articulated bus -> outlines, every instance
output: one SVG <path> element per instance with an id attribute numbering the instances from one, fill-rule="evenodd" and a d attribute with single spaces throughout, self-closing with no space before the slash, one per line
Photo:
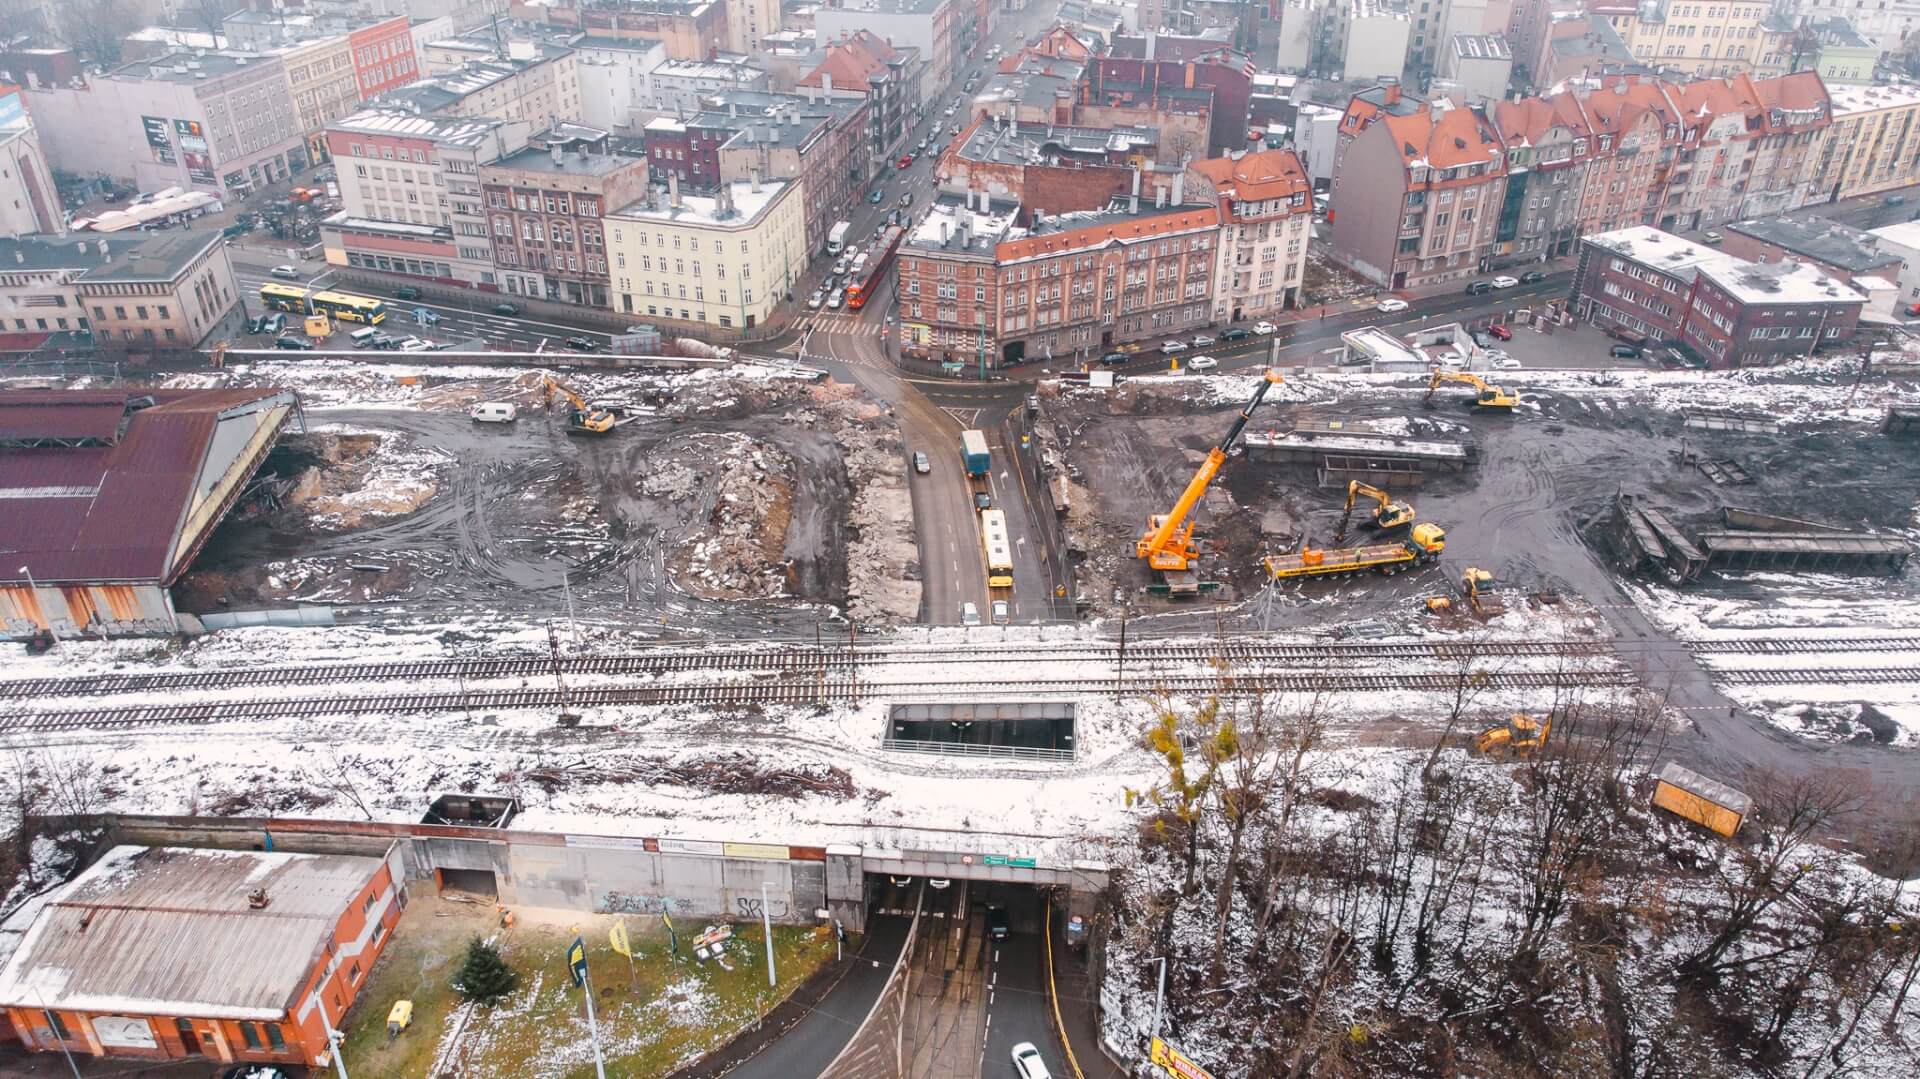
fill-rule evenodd
<path id="1" fill-rule="evenodd" d="M 988 584 L 990 588 L 1009 588 L 1013 586 L 1011 549 L 1004 512 L 996 509 L 988 509 L 980 513 L 988 573 Z"/>
<path id="2" fill-rule="evenodd" d="M 268 283 L 260 288 L 261 301 L 269 308 L 302 314 L 325 313 L 337 320 L 379 325 L 387 316 L 387 305 L 380 299 L 330 291 L 309 292 L 297 286 Z"/>

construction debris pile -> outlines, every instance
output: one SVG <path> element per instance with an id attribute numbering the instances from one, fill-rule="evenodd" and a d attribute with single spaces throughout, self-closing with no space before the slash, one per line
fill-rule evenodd
<path id="1" fill-rule="evenodd" d="M 412 513 L 433 498 L 438 488 L 435 472 L 453 459 L 443 451 L 418 444 L 399 434 L 334 428 L 316 430 L 304 437 L 318 462 L 299 475 L 284 503 L 304 513 L 311 527 L 333 532 L 355 529 L 371 521 Z"/>
<path id="2" fill-rule="evenodd" d="M 783 556 L 792 508 L 794 463 L 791 457 L 772 445 L 739 433 L 699 433 L 669 444 L 661 450 L 667 459 L 638 480 L 639 490 L 650 497 L 698 505 L 698 530 L 684 536 L 673 547 L 668 564 L 674 580 L 684 590 L 706 598 L 729 599 L 782 596 L 788 592 L 788 562 Z"/>

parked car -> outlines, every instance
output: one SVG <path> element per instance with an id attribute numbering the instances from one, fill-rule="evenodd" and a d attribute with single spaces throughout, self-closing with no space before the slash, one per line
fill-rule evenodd
<path id="1" fill-rule="evenodd" d="M 1519 283 L 1518 279 L 1510 276 L 1502 275 L 1492 278 L 1489 283 L 1492 288 L 1499 289 L 1511 288 L 1515 286 Z"/>
<path id="2" fill-rule="evenodd" d="M 1710 230 L 1702 234 L 1701 238 L 1701 242 L 1709 245 L 1717 245 L 1723 242 L 1724 238 L 1722 234 L 1717 231 Z"/>
<path id="3" fill-rule="evenodd" d="M 517 406 L 511 402 L 478 402 L 469 409 L 470 419 L 476 422 L 491 423 L 511 423 L 517 418 Z"/>
<path id="4" fill-rule="evenodd" d="M 272 267 L 269 272 L 272 277 L 291 280 L 298 280 L 301 275 L 299 270 L 292 265 L 282 264 Z"/>
<path id="5" fill-rule="evenodd" d="M 1193 371 L 1206 371 L 1216 369 L 1219 362 L 1213 357 L 1205 355 L 1197 355 L 1187 361 L 1188 368 Z"/>
<path id="6" fill-rule="evenodd" d="M 1405 301 L 1395 297 L 1387 297 L 1376 302 L 1375 307 L 1376 311 L 1384 313 L 1394 313 L 1406 311 L 1409 305 Z"/>
<path id="7" fill-rule="evenodd" d="M 1029 394 L 1026 399 L 1026 409 L 1029 416 L 1033 416 L 1037 415 L 1040 409 L 1040 401 L 1037 394 Z"/>
<path id="8" fill-rule="evenodd" d="M 1165 354 L 1171 355 L 1186 351 L 1191 347 L 1186 341 L 1176 340 L 1163 341 L 1159 349 Z"/>
<path id="9" fill-rule="evenodd" d="M 914 162 L 915 158 L 913 154 L 906 154 L 898 159 L 897 168 L 903 170 L 910 168 Z"/>
<path id="10" fill-rule="evenodd" d="M 1216 338 L 1205 333 L 1201 333 L 1192 337 L 1189 343 L 1193 348 L 1199 348 L 1210 347 L 1216 343 Z"/>
<path id="11" fill-rule="evenodd" d="M 868 203 L 878 205 L 884 200 L 885 195 L 884 188 L 877 187 L 868 195 Z"/>
<path id="12" fill-rule="evenodd" d="M 504 317 L 514 317 L 518 315 L 519 311 L 517 305 L 509 302 L 501 302 L 493 305 L 490 310 L 493 314 Z"/>
<path id="13" fill-rule="evenodd" d="M 1465 294 L 1470 295 L 1482 295 L 1491 292 L 1493 287 L 1491 283 L 1487 281 L 1472 281 L 1464 289 Z"/>
<path id="14" fill-rule="evenodd" d="M 1010 604 L 1005 600 L 994 600 L 990 609 L 992 623 L 999 625 L 1007 625 L 1010 621 Z"/>
<path id="15" fill-rule="evenodd" d="M 407 285 L 396 288 L 394 295 L 397 300 L 412 302 L 419 299 L 421 295 L 420 289 L 414 286 Z"/>
<path id="16" fill-rule="evenodd" d="M 1903 205 L 1906 201 L 1905 195 L 1895 194 L 1887 196 L 1883 201 L 1885 205 L 1890 207 Z"/>
<path id="17" fill-rule="evenodd" d="M 817 289 L 811 293 L 806 302 L 806 306 L 808 310 L 819 310 L 825 301 L 825 296 L 822 290 Z"/>
<path id="18" fill-rule="evenodd" d="M 1495 323 L 1488 326 L 1487 331 L 1494 338 L 1504 341 L 1510 341 L 1513 336 L 1511 328 L 1505 324 Z"/>
<path id="19" fill-rule="evenodd" d="M 264 318 L 262 322 L 262 333 L 277 335 L 284 332 L 287 324 L 287 319 L 285 313 L 275 313 Z"/>
<path id="20" fill-rule="evenodd" d="M 1044 1062 L 1038 1049 L 1030 1042 L 1022 1042 L 1013 1047 L 1012 1052 L 1013 1067 L 1018 1079 L 1053 1079 Z"/>
<path id="21" fill-rule="evenodd" d="M 257 317 L 248 317 L 246 325 L 246 333 L 251 335 L 262 333 L 266 320 L 265 316 L 259 316 Z"/>
<path id="22" fill-rule="evenodd" d="M 1114 366 L 1123 364 L 1127 362 L 1129 358 L 1127 353 L 1119 351 L 1111 351 L 1104 354 L 1101 358 L 1102 365 Z"/>
<path id="23" fill-rule="evenodd" d="M 1641 351 L 1638 346 L 1623 343 L 1610 346 L 1608 355 L 1613 358 L 1639 358 Z"/>
<path id="24" fill-rule="evenodd" d="M 1498 361 L 1510 358 L 1510 354 L 1504 350 L 1497 348 L 1486 348 L 1483 354 L 1488 361 L 1497 363 Z"/>
<path id="25" fill-rule="evenodd" d="M 597 351 L 600 346 L 595 340 L 582 336 L 571 336 L 564 339 L 564 344 L 568 347 L 579 351 L 590 352 Z"/>
<path id="26" fill-rule="evenodd" d="M 412 353 L 437 350 L 433 343 L 414 337 L 409 337 L 399 344 L 398 350 L 403 352 Z"/>
<path id="27" fill-rule="evenodd" d="M 1277 325 L 1267 321 L 1259 321 L 1252 328 L 1252 333 L 1263 336 L 1271 335 L 1277 332 Z"/>
<path id="28" fill-rule="evenodd" d="M 913 466 L 917 474 L 930 474 L 930 459 L 924 451 L 916 451 L 913 455 Z"/>
<path id="29" fill-rule="evenodd" d="M 276 339 L 275 345 L 276 349 L 287 350 L 312 350 L 316 346 L 306 338 L 294 336 L 281 336 Z"/>
<path id="30" fill-rule="evenodd" d="M 1522 368 L 1523 364 L 1518 360 L 1509 356 L 1504 356 L 1493 359 L 1492 364 L 1495 369 L 1502 370 L 1517 370 Z"/>
<path id="31" fill-rule="evenodd" d="M 1535 270 L 1529 270 L 1520 275 L 1519 281 L 1522 285 L 1536 283 L 1543 281 L 1546 275 L 1543 271 Z"/>
<path id="32" fill-rule="evenodd" d="M 233 239 L 246 234 L 251 231 L 250 226 L 235 223 L 229 225 L 222 229 L 222 237 L 228 239 Z"/>
<path id="33" fill-rule="evenodd" d="M 1232 342 L 1246 339 L 1252 336 L 1252 331 L 1241 327 L 1230 327 L 1219 333 L 1219 339 L 1223 342 Z"/>
<path id="34" fill-rule="evenodd" d="M 970 601 L 962 604 L 961 617 L 962 626 L 978 626 L 982 624 L 981 617 L 976 605 Z"/>

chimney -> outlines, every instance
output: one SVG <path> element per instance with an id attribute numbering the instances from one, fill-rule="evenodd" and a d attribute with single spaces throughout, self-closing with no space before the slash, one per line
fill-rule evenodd
<path id="1" fill-rule="evenodd" d="M 98 250 L 101 255 L 105 256 L 109 254 L 109 244 L 104 238 L 98 241 Z"/>
<path id="2" fill-rule="evenodd" d="M 1389 78 L 1383 80 L 1384 86 L 1384 104 L 1389 107 L 1399 104 L 1401 100 L 1401 88 L 1397 79 Z"/>
<path id="3" fill-rule="evenodd" d="M 827 96 L 831 96 L 833 86 L 833 82 L 831 74 L 823 71 L 821 75 L 823 93 Z"/>
<path id="4" fill-rule="evenodd" d="M 750 184 L 750 188 L 753 193 L 759 193 L 761 189 L 761 178 L 759 168 L 749 168 Z"/>
<path id="5" fill-rule="evenodd" d="M 1156 44 L 1157 36 L 1155 32 L 1150 30 L 1145 34 L 1144 59 L 1150 62 L 1156 59 Z"/>
<path id="6" fill-rule="evenodd" d="M 678 187 L 678 173 L 670 171 L 668 175 L 668 182 L 669 202 L 671 208 L 678 209 L 681 205 Z"/>
<path id="7" fill-rule="evenodd" d="M 1183 200 L 1185 170 L 1184 166 L 1174 177 L 1171 199 L 1171 203 L 1176 206 L 1180 205 Z"/>
<path id="8" fill-rule="evenodd" d="M 564 150 L 560 144 L 556 143 L 550 146 L 550 154 L 552 161 L 555 166 L 562 166 L 564 158 Z"/>
<path id="9" fill-rule="evenodd" d="M 1141 184 L 1141 170 L 1137 166 L 1133 171 L 1131 193 L 1129 200 L 1129 213 L 1137 214 L 1139 207 L 1139 199 Z"/>
<path id="10" fill-rule="evenodd" d="M 728 114 L 730 118 L 737 117 L 738 113 L 737 106 L 737 101 L 729 99 L 728 104 Z"/>
<path id="11" fill-rule="evenodd" d="M 14 252 L 14 258 L 17 264 L 22 264 L 25 262 L 24 252 L 17 248 Z"/>
<path id="12" fill-rule="evenodd" d="M 1155 208 L 1164 208 L 1167 202 L 1168 188 L 1166 184 L 1161 182 L 1156 182 L 1155 187 L 1156 198 L 1155 203 Z"/>
<path id="13" fill-rule="evenodd" d="M 1038 233 L 1042 229 L 1043 211 L 1036 206 L 1031 212 L 1031 226 L 1034 232 Z"/>
<path id="14" fill-rule="evenodd" d="M 947 246 L 950 236 L 950 222 L 944 219 L 940 223 L 941 245 L 943 248 Z"/>

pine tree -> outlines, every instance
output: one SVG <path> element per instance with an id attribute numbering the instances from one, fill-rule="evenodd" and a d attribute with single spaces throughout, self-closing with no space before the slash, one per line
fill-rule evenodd
<path id="1" fill-rule="evenodd" d="M 465 1000 L 486 1004 L 492 1004 L 512 992 L 517 986 L 518 976 L 503 960 L 495 947 L 476 936 L 470 942 L 462 964 L 452 983 Z"/>

